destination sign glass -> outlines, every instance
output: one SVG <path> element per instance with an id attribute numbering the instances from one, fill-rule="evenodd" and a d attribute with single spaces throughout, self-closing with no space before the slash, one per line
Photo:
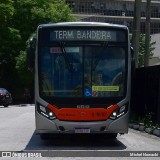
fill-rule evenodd
<path id="1" fill-rule="evenodd" d="M 125 37 L 125 32 L 123 31 L 106 30 L 94 29 L 87 30 L 85 29 L 67 29 L 62 30 L 55 29 L 57 30 L 50 31 L 50 41 L 113 41 L 113 42 L 117 41 L 124 42 L 126 38 Z"/>

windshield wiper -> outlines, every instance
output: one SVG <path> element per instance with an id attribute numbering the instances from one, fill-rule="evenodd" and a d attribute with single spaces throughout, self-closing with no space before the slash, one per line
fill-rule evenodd
<path id="1" fill-rule="evenodd" d="M 99 51 L 97 59 L 96 59 L 94 64 L 93 65 L 92 70 L 93 72 L 96 68 L 98 64 L 103 53 L 105 48 L 108 46 L 108 42 L 104 42 L 103 44 L 102 42 L 102 46 L 100 51 Z"/>
<path id="2" fill-rule="evenodd" d="M 72 70 L 72 68 L 68 58 L 67 55 L 64 45 L 64 43 L 63 42 L 59 42 L 60 47 L 62 52 L 62 54 L 67 65 L 69 71 L 71 72 Z"/>

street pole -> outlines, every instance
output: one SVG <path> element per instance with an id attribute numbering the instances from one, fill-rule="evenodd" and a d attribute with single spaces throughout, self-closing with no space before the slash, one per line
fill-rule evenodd
<path id="1" fill-rule="evenodd" d="M 132 40 L 132 44 L 134 51 L 134 55 L 136 69 L 138 67 L 138 63 L 139 49 L 139 41 L 140 31 L 140 27 L 141 11 L 141 1 L 143 0 L 135 0 L 134 9 L 134 14 L 133 25 Z"/>
<path id="2" fill-rule="evenodd" d="M 151 0 L 147 0 L 146 9 L 146 23 L 145 27 L 146 25 L 145 32 L 145 48 L 144 61 L 144 65 L 145 67 L 149 65 L 149 61 L 150 49 L 150 24 L 151 10 L 151 6 L 150 8 L 151 4 Z"/>

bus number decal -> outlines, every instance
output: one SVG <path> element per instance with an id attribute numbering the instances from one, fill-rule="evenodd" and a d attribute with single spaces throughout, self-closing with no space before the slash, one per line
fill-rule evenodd
<path id="1" fill-rule="evenodd" d="M 92 117 L 106 117 L 107 116 L 106 112 L 92 112 Z"/>

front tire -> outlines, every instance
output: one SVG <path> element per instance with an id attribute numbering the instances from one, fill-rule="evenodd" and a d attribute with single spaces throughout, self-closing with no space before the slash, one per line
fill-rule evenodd
<path id="1" fill-rule="evenodd" d="M 7 107 L 8 107 L 8 104 L 5 104 L 2 106 Z"/>

